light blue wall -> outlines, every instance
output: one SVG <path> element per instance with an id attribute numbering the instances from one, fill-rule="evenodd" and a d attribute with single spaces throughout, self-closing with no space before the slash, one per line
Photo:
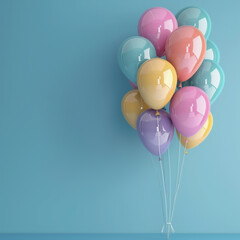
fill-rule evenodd
<path id="1" fill-rule="evenodd" d="M 208 11 L 212 19 L 212 32 L 210 38 L 218 45 L 221 52 L 221 63 L 226 75 L 226 84 L 223 93 L 213 106 L 214 127 L 208 139 L 199 147 L 191 151 L 187 157 L 183 177 L 183 184 L 178 198 L 174 226 L 177 232 L 240 232 L 240 162 L 239 93 L 240 69 L 239 65 L 240 43 L 239 13 L 240 1 L 234 0 L 225 1 L 213 0 L 174 0 L 170 1 L 142 0 L 14 0 L 0 0 L 0 7 L 0 232 L 92 232 L 159 232 L 161 227 L 161 208 L 157 182 L 149 153 L 145 149 L 138 138 L 137 134 L 123 119 L 120 108 L 121 98 L 131 87 L 119 69 L 116 56 L 119 45 L 126 37 L 137 34 L 138 19 L 145 10 L 154 6 L 163 6 L 175 13 L 182 8 L 191 5 L 203 7 Z"/>

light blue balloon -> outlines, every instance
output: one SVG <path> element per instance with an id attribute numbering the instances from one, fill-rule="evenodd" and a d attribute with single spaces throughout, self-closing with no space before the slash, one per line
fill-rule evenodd
<path id="1" fill-rule="evenodd" d="M 151 42 L 145 38 L 139 36 L 135 36 L 127 39 L 121 44 L 118 54 L 118 59 L 119 65 L 122 71 L 127 78 L 134 83 L 137 84 L 137 73 L 140 66 L 146 61 L 153 58 L 157 57 L 155 48 Z"/>
<path id="2" fill-rule="evenodd" d="M 220 65 L 217 63 L 213 61 L 209 60 L 204 60 L 202 64 L 196 73 L 187 81 L 182 83 L 183 87 L 188 86 L 194 86 L 198 87 L 204 91 L 208 96 L 210 100 L 211 104 L 218 98 L 223 89 L 225 81 L 225 76 L 223 71 Z"/>
<path id="3" fill-rule="evenodd" d="M 189 25 L 194 27 L 198 29 L 202 32 L 205 37 L 205 39 L 208 39 L 209 36 L 211 31 L 211 20 L 207 12 L 204 10 L 200 8 L 196 7 L 188 7 L 184 9 L 183 9 L 175 15 L 179 26 Z"/>
<path id="4" fill-rule="evenodd" d="M 207 47 L 206 51 L 205 58 L 206 59 L 214 61 L 218 63 L 220 62 L 220 53 L 218 48 L 215 43 L 210 40 L 207 40 Z"/>

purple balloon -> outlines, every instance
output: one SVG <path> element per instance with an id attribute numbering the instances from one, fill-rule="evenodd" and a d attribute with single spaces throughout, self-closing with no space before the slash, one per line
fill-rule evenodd
<path id="1" fill-rule="evenodd" d="M 174 133 L 174 127 L 168 113 L 162 110 L 159 110 L 160 115 L 156 116 L 156 110 L 150 109 L 145 111 L 138 117 L 137 124 L 137 131 L 141 140 L 146 148 L 153 154 L 158 156 L 160 157 L 168 148 L 172 140 Z"/>
<path id="2" fill-rule="evenodd" d="M 190 137 L 197 133 L 203 126 L 208 118 L 210 111 L 210 103 L 209 99 L 207 95 L 204 91 L 197 87 L 191 86 L 187 86 L 189 87 L 184 87 L 177 91 L 172 98 L 170 104 L 170 113 L 172 121 L 175 127 L 179 133 L 185 137 Z"/>

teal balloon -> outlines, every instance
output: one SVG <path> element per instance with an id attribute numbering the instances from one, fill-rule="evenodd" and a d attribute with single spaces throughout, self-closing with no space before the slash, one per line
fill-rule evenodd
<path id="1" fill-rule="evenodd" d="M 196 7 L 188 7 L 183 9 L 176 14 L 176 18 L 179 26 L 189 25 L 194 27 L 198 29 L 202 32 L 205 37 L 205 39 L 208 39 L 209 36 L 211 31 L 211 20 L 207 12 L 204 10 L 200 8 Z"/>
<path id="2" fill-rule="evenodd" d="M 215 43 L 210 40 L 207 40 L 207 47 L 206 51 L 205 58 L 206 59 L 214 61 L 218 63 L 220 62 L 220 53 L 218 48 Z"/>
<path id="3" fill-rule="evenodd" d="M 201 88 L 208 96 L 210 100 L 211 104 L 218 98 L 223 89 L 225 81 L 225 76 L 223 71 L 220 65 L 217 63 L 213 61 L 209 60 L 204 60 L 202 64 L 198 70 L 190 79 L 185 82 L 182 83 L 183 87 L 188 86 L 195 86 Z"/>
<path id="4" fill-rule="evenodd" d="M 152 58 L 157 58 L 156 51 L 153 45 L 150 41 L 143 37 L 138 36 L 134 36 L 127 39 L 121 44 L 118 54 L 118 59 L 119 65 L 122 71 L 127 78 L 134 83 L 137 84 L 137 73 L 140 66 L 146 61 Z"/>

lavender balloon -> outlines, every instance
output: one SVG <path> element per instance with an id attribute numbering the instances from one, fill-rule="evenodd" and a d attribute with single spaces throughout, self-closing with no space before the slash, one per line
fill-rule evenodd
<path id="1" fill-rule="evenodd" d="M 161 114 L 156 116 L 156 110 L 150 109 L 141 114 L 138 118 L 137 123 L 137 130 L 140 138 L 144 145 L 151 153 L 160 157 L 168 148 L 172 140 L 174 133 L 174 127 L 170 118 L 170 117 L 167 112 L 166 112 L 162 110 L 157 111 Z"/>

